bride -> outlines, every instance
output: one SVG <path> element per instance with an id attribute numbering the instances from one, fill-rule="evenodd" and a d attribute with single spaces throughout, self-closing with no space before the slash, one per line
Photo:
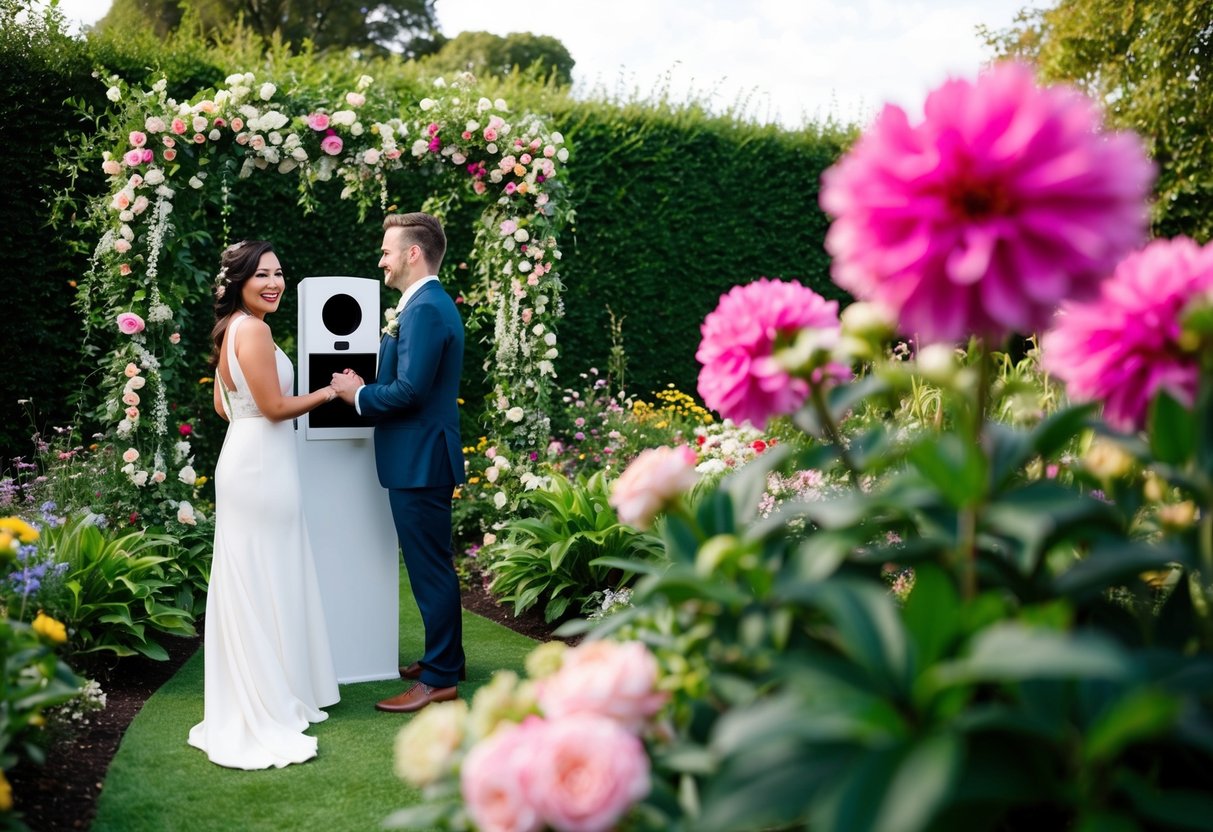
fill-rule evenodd
<path id="1" fill-rule="evenodd" d="M 264 317 L 277 309 L 286 284 L 279 260 L 269 242 L 244 240 L 223 251 L 216 290 L 213 362 L 216 366 L 215 410 L 230 423 L 215 471 L 216 496 L 214 553 L 206 609 L 204 640 L 205 684 L 204 719 L 189 732 L 189 744 L 204 751 L 213 763 L 238 769 L 262 769 L 306 761 L 317 754 L 317 739 L 303 733 L 311 724 L 328 718 L 321 708 L 337 703 L 339 696 L 309 540 L 302 515 L 299 476 L 292 419 L 336 398 L 332 387 L 293 397 L 293 364 L 274 342 Z"/>

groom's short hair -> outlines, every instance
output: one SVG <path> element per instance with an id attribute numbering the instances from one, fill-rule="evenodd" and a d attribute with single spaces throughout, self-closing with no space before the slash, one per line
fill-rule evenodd
<path id="1" fill-rule="evenodd" d="M 409 245 L 415 244 L 420 247 L 429 265 L 436 273 L 444 258 L 446 247 L 446 238 L 440 222 L 436 217 L 423 212 L 412 212 L 401 214 L 390 214 L 385 217 L 383 227 L 385 231 L 391 228 L 402 228 Z"/>

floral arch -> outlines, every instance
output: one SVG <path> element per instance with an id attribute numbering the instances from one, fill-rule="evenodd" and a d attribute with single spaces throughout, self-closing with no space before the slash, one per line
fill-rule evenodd
<path id="1" fill-rule="evenodd" d="M 174 226 L 174 207 L 220 187 L 224 206 L 233 180 L 271 173 L 299 176 L 305 204 L 316 181 L 343 181 L 342 198 L 356 200 L 361 213 L 389 206 L 387 172 L 409 165 L 432 165 L 446 172 L 438 181 L 451 191 L 431 196 L 422 209 L 441 215 L 451 201 L 466 193 L 484 202 L 470 257 L 477 274 L 477 290 L 466 300 L 495 315 L 494 346 L 484 366 L 493 390 L 494 433 L 503 444 L 519 449 L 540 447 L 548 438 L 547 408 L 558 351 L 554 324 L 561 314 L 557 235 L 569 213 L 560 174 L 569 154 L 562 137 L 533 115 L 513 115 L 505 101 L 479 96 L 473 77 L 465 73 L 450 84 L 437 78 L 430 96 L 402 108 L 364 74 L 330 101 L 301 106 L 304 97 L 280 96 L 276 80 L 242 72 L 228 76 L 222 88 L 204 90 L 180 104 L 167 96 L 164 78 L 145 90 L 130 89 L 113 76 L 106 96 L 118 106 L 101 135 L 111 148 L 102 155 L 109 189 L 90 206 L 90 219 L 102 230 L 89 269 L 78 290 L 87 330 L 117 327 L 116 345 L 100 363 L 108 443 L 122 460 L 122 471 L 145 505 L 162 505 L 161 516 L 194 522 L 187 499 L 195 479 L 189 442 L 169 432 L 166 366 L 181 365 L 180 313 L 185 304 L 209 304 L 211 289 L 161 266 L 190 238 Z"/>

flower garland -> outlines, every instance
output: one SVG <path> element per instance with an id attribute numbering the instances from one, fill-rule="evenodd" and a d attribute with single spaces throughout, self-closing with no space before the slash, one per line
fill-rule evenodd
<path id="1" fill-rule="evenodd" d="M 175 204 L 195 205 L 213 181 L 219 183 L 226 204 L 230 178 L 209 172 L 235 170 L 239 179 L 267 170 L 300 176 L 307 210 L 318 204 L 310 192 L 316 181 L 342 180 L 342 198 L 355 200 L 362 211 L 388 206 L 387 173 L 408 163 L 431 164 L 447 172 L 460 190 L 487 201 L 474 237 L 473 261 L 481 284 L 465 300 L 494 314 L 497 327 L 509 331 L 485 369 L 490 374 L 501 442 L 520 450 L 543 447 L 548 437 L 548 405 L 557 351 L 554 323 L 561 317 L 558 233 L 572 215 L 565 202 L 560 171 L 569 156 L 563 137 L 529 114 L 513 121 L 508 103 L 476 95 L 474 78 L 464 72 L 450 84 L 437 78 L 432 94 L 403 112 L 364 75 L 327 105 L 298 110 L 273 81 L 235 72 L 216 91 L 203 91 L 183 103 L 169 98 L 164 77 L 145 90 L 129 89 L 114 75 L 106 95 L 117 107 L 104 134 L 112 143 L 100 165 L 109 179 L 109 191 L 91 205 L 90 220 L 98 227 L 99 241 L 79 290 L 78 303 L 85 317 L 85 343 L 97 328 L 118 326 L 120 335 L 107 366 L 109 396 L 105 411 L 113 423 L 111 441 L 157 464 L 150 474 L 127 459 L 125 470 L 135 488 L 158 488 L 155 501 L 175 511 L 193 491 L 192 459 L 178 447 L 173 456 L 191 474 L 168 478 L 160 468 L 174 438 L 168 435 L 168 394 L 162 369 L 165 358 L 178 355 L 180 337 L 172 323 L 180 317 L 164 298 L 183 304 L 209 302 L 203 290 L 159 269 L 167 252 L 184 244 L 172 221 Z M 144 419 L 139 404 L 151 398 L 151 419 Z M 137 368 L 138 388 L 127 370 Z"/>

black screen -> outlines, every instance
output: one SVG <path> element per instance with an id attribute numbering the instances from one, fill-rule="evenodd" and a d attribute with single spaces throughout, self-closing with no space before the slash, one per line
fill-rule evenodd
<path id="1" fill-rule="evenodd" d="M 341 373 L 347 368 L 354 369 L 367 383 L 375 381 L 376 373 L 377 355 L 370 353 L 342 353 L 338 354 L 310 354 L 309 375 L 307 392 L 312 392 L 329 385 L 333 373 Z M 354 408 L 338 399 L 315 408 L 310 414 L 309 423 L 311 428 L 365 427 L 371 423 L 358 415 Z"/>

